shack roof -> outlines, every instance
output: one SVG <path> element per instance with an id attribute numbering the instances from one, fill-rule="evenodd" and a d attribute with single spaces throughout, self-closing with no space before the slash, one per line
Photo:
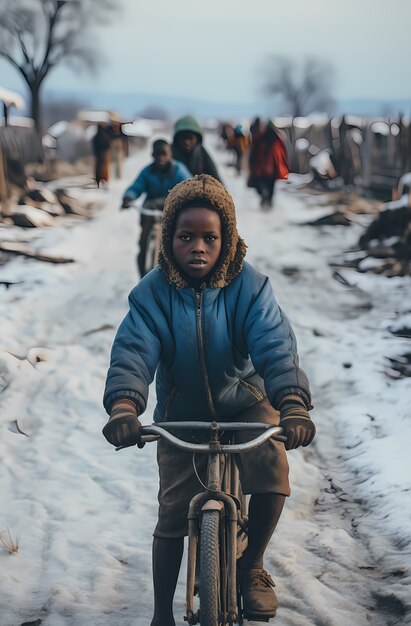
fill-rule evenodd
<path id="1" fill-rule="evenodd" d="M 20 109 L 25 109 L 25 103 L 23 97 L 16 93 L 7 89 L 0 87 L 0 100 L 8 107 L 12 107 Z"/>
<path id="2" fill-rule="evenodd" d="M 117 113 L 109 110 L 103 110 L 83 109 L 78 112 L 77 117 L 78 120 L 84 122 L 96 124 L 97 123 L 109 123 L 115 121 L 119 121 L 119 117 Z"/>

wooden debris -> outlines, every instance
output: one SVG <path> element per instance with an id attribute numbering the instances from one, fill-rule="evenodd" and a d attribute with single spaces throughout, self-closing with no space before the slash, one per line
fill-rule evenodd
<path id="1" fill-rule="evenodd" d="M 44 203 L 53 204 L 57 204 L 58 201 L 56 195 L 46 187 L 44 186 L 41 188 L 30 189 L 23 194 L 20 198 L 18 202 L 19 205 L 30 204 L 36 207 L 40 206 Z"/>
<path id="2" fill-rule="evenodd" d="M 83 217 L 89 217 L 89 215 L 83 206 L 73 197 L 68 195 L 64 189 L 56 189 L 56 196 L 60 204 L 64 210 L 66 214 L 77 215 Z"/>
<path id="3" fill-rule="evenodd" d="M 94 329 L 92 329 L 83 333 L 83 336 L 87 336 L 100 332 L 108 330 L 112 330 L 114 327 L 113 325 L 109 324 L 104 324 Z"/>
<path id="4" fill-rule="evenodd" d="M 338 282 L 344 286 L 351 288 L 355 286 L 349 282 L 344 276 L 337 271 L 335 271 L 332 273 L 332 277 Z"/>
<path id="5" fill-rule="evenodd" d="M 390 327 L 389 329 L 392 334 L 399 337 L 410 338 L 411 338 L 411 329 L 405 326 L 401 328 L 396 330 L 392 330 Z"/>
<path id="6" fill-rule="evenodd" d="M 386 210 L 380 213 L 376 219 L 369 225 L 364 234 L 360 237 L 359 244 L 363 249 L 367 247 L 368 243 L 374 239 L 383 240 L 393 236 L 401 237 L 405 232 L 410 221 L 411 217 L 411 211 L 406 207 L 402 207 L 394 210 Z"/>
<path id="7" fill-rule="evenodd" d="M 390 363 L 390 370 L 393 370 L 398 373 L 398 377 L 411 377 L 411 353 L 407 353 L 395 358 L 385 357 Z"/>
<path id="8" fill-rule="evenodd" d="M 19 205 L 15 210 L 9 213 L 3 214 L 3 217 L 13 222 L 17 226 L 24 228 L 48 227 L 54 225 L 54 218 L 48 213 L 41 209 L 28 205 Z"/>
<path id="9" fill-rule="evenodd" d="M 281 268 L 282 275 L 283 274 L 288 277 L 292 277 L 296 276 L 301 273 L 300 272 L 300 268 L 299 268 L 295 266 L 285 266 Z"/>
<path id="10" fill-rule="evenodd" d="M 31 250 L 27 247 L 17 242 L 0 242 L 0 251 L 10 254 L 20 255 L 29 258 L 35 259 L 40 261 L 47 262 L 55 264 L 61 264 L 70 263 L 74 262 L 74 259 L 49 255 L 37 252 Z"/>
<path id="11" fill-rule="evenodd" d="M 9 421 L 9 425 L 8 430 L 17 434 L 19 434 L 29 437 L 29 435 L 23 431 L 20 427 L 18 423 L 18 420 L 17 419 L 10 422 Z"/>
<path id="12" fill-rule="evenodd" d="M 23 284 L 24 281 L 19 281 L 15 282 L 9 281 L 0 281 L 0 285 L 6 286 L 4 287 L 7 289 L 8 289 L 12 286 L 19 285 L 19 284 Z"/>
<path id="13" fill-rule="evenodd" d="M 336 211 L 336 212 L 329 214 L 315 220 L 305 223 L 306 225 L 315 226 L 332 225 L 349 226 L 352 224 L 352 220 L 347 217 L 346 214 L 340 211 Z"/>

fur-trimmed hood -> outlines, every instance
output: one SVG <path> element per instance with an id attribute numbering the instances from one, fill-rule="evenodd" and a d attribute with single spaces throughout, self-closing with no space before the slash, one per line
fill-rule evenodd
<path id="1" fill-rule="evenodd" d="M 159 265 L 166 275 L 168 282 L 174 284 L 178 290 L 188 286 L 185 278 L 174 258 L 172 247 L 172 242 L 175 226 L 176 218 L 180 210 L 193 200 L 193 206 L 196 200 L 209 203 L 220 216 L 222 224 L 223 246 L 219 261 L 212 271 L 208 286 L 212 288 L 222 288 L 227 286 L 241 271 L 246 251 L 246 244 L 239 235 L 237 229 L 235 207 L 232 197 L 223 185 L 210 175 L 201 174 L 176 185 L 169 193 L 165 202 L 162 223 L 161 247 L 159 257 Z"/>

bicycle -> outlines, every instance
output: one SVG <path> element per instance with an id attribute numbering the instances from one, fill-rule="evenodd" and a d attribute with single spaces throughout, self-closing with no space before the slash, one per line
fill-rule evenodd
<path id="1" fill-rule="evenodd" d="M 281 427 L 263 423 L 233 422 L 214 422 L 163 422 L 142 427 L 142 443 L 156 441 L 162 437 L 167 441 L 181 450 L 193 452 L 193 464 L 198 478 L 205 490 L 192 498 L 189 505 L 188 522 L 188 547 L 185 621 L 191 626 L 199 623 L 203 626 L 231 626 L 235 623 L 243 624 L 243 616 L 241 593 L 236 581 L 236 562 L 242 555 L 247 546 L 247 521 L 246 500 L 241 491 L 238 468 L 231 454 L 246 452 L 256 448 L 272 437 L 279 441 L 285 442 Z M 237 431 L 263 430 L 262 434 L 245 443 L 223 443 L 219 440 L 223 434 Z M 210 430 L 210 441 L 205 444 L 187 442 L 168 431 L 177 430 L 203 431 Z M 202 483 L 195 466 L 196 453 L 208 454 L 207 476 L 206 484 Z M 194 608 L 194 595 L 199 595 L 199 609 Z M 115 448 L 120 450 L 129 446 Z"/>
<path id="2" fill-rule="evenodd" d="M 125 204 L 123 199 L 122 209 L 126 208 L 135 207 L 139 208 L 141 219 L 141 223 L 142 231 L 140 237 L 140 250 L 137 256 L 137 264 L 141 278 L 157 265 L 161 238 L 161 222 L 165 198 L 155 198 L 157 199 L 148 200 L 141 206 L 137 200 L 129 201 Z"/>
<path id="3" fill-rule="evenodd" d="M 154 208 L 152 209 L 148 206 L 140 208 L 141 215 L 146 215 L 152 218 L 154 218 L 146 241 L 144 257 L 143 258 L 144 272 L 142 276 L 147 273 L 157 265 L 160 247 L 161 233 L 161 221 L 163 212 L 162 209 Z"/>

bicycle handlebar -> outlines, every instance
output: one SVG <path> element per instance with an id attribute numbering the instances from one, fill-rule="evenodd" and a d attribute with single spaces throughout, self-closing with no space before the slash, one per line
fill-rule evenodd
<path id="1" fill-rule="evenodd" d="M 169 423 L 154 424 L 142 427 L 142 436 L 141 440 L 143 443 L 150 442 L 163 438 L 176 447 L 188 452 L 205 453 L 231 454 L 249 451 L 258 447 L 267 440 L 271 438 L 285 443 L 288 439 L 282 435 L 283 430 L 281 427 L 263 423 L 221 422 L 215 423 L 219 430 L 264 430 L 265 432 L 248 442 L 236 444 L 219 444 L 218 447 L 211 447 L 209 443 L 205 444 L 198 444 L 187 442 L 168 432 L 168 429 L 193 430 L 205 430 L 213 428 L 210 423 L 200 422 L 167 422 Z M 130 445 L 116 447 L 116 451 L 129 447 Z"/>
<path id="2" fill-rule="evenodd" d="M 158 198 L 150 200 L 146 200 L 141 204 L 141 197 L 138 198 L 128 198 L 128 203 L 125 207 L 124 202 L 124 197 L 121 208 L 137 208 L 140 212 L 140 214 L 158 218 L 162 218 L 165 198 Z"/>

